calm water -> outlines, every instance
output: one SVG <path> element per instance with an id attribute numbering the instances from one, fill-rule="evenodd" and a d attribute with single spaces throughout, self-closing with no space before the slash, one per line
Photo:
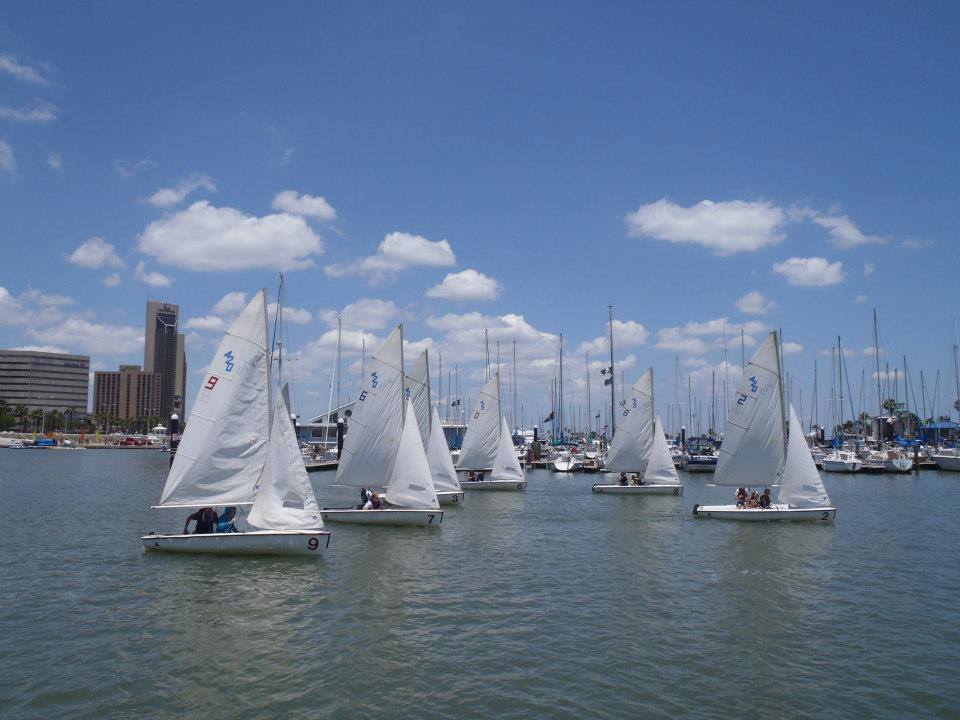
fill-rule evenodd
<path id="1" fill-rule="evenodd" d="M 0 451 L 2 548 L 0 567 L 0 716 L 14 718 L 243 717 L 553 718 L 696 717 L 958 717 L 960 558 L 960 475 L 825 476 L 839 510 L 833 526 L 740 524 L 691 518 L 693 503 L 726 499 L 729 493 L 688 477 L 683 499 L 594 496 L 589 489 L 594 477 L 530 472 L 527 493 L 468 493 L 466 506 L 449 509 L 440 530 L 334 527 L 329 551 L 320 562 L 291 559 L 234 559 L 144 554 L 138 536 L 149 529 L 174 530 L 183 516 L 150 511 L 164 480 L 167 456 L 150 451 Z M 321 504 L 352 500 L 353 492 L 328 488 L 332 474 L 312 475 Z"/>

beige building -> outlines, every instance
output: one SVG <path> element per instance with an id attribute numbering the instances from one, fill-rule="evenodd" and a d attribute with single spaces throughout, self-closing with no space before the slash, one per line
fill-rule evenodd
<path id="1" fill-rule="evenodd" d="M 57 410 L 70 410 L 81 413 L 87 412 L 90 356 L 46 352 L 11 350 L 0 350 L 0 396 L 9 406 L 24 405 L 30 409 Z"/>
<path id="2" fill-rule="evenodd" d="M 183 418 L 186 389 L 186 377 L 187 373 L 184 338 L 178 331 L 179 309 L 178 305 L 156 301 L 148 301 L 146 311 L 144 358 L 143 369 L 144 373 L 157 373 L 162 379 L 160 410 L 158 415 L 166 421 L 175 411 Z"/>
<path id="3" fill-rule="evenodd" d="M 94 379 L 93 402 L 93 415 L 108 415 L 130 420 L 145 418 L 163 418 L 161 411 L 163 380 L 158 373 L 142 371 L 139 365 L 121 365 L 118 371 L 96 371 Z"/>

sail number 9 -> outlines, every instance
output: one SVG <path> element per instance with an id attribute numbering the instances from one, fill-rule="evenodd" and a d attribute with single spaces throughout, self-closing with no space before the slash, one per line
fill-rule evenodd
<path id="1" fill-rule="evenodd" d="M 216 375 L 211 375 L 207 382 L 203 387 L 208 390 L 213 390 L 219 381 L 219 377 L 215 376 Z"/>

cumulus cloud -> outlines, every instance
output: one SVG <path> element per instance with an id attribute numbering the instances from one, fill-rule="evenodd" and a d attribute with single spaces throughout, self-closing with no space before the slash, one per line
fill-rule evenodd
<path id="1" fill-rule="evenodd" d="M 134 272 L 134 278 L 138 281 L 153 287 L 169 287 L 172 282 L 171 278 L 159 272 L 146 270 L 146 266 L 144 261 L 140 261 L 136 266 Z"/>
<path id="2" fill-rule="evenodd" d="M 9 106 L 0 105 L 0 119 L 5 119 L 20 122 L 30 122 L 43 123 L 52 121 L 58 117 L 59 109 L 54 104 L 39 98 L 33 98 L 32 103 L 26 106 L 17 108 Z"/>
<path id="3" fill-rule="evenodd" d="M 68 258 L 69 262 L 80 267 L 91 269 L 97 269 L 107 266 L 115 268 L 124 267 L 124 262 L 116 253 L 115 248 L 112 244 L 105 242 L 103 238 L 98 236 L 92 236 L 75 249 Z"/>
<path id="4" fill-rule="evenodd" d="M 807 258 L 791 257 L 784 261 L 773 265 L 773 272 L 784 277 L 790 285 L 809 287 L 819 287 L 835 285 L 841 283 L 844 279 L 842 261 L 831 263 L 823 257 L 813 257 Z"/>
<path id="5" fill-rule="evenodd" d="M 868 297 L 866 295 L 860 294 L 855 297 L 854 302 L 857 304 L 863 304 L 867 302 L 868 301 Z"/>
<path id="6" fill-rule="evenodd" d="M 234 315 L 239 313 L 245 308 L 248 303 L 246 293 L 239 291 L 234 291 L 227 293 L 221 297 L 213 307 L 211 312 L 218 315 Z"/>
<path id="7" fill-rule="evenodd" d="M 215 207 L 205 200 L 196 202 L 187 208 L 150 223 L 139 238 L 138 247 L 144 253 L 155 257 L 161 262 L 196 271 L 234 271 L 258 268 L 284 271 L 308 268 L 315 263 L 310 256 L 323 254 L 323 245 L 320 239 L 301 217 L 284 213 L 255 217 L 229 207 Z"/>
<path id="8" fill-rule="evenodd" d="M 163 208 L 178 204 L 184 200 L 188 195 L 197 190 L 204 189 L 210 192 L 217 192 L 217 187 L 212 178 L 204 174 L 193 174 L 180 180 L 174 188 L 161 188 L 148 198 L 147 202 L 154 206 Z"/>
<path id="9" fill-rule="evenodd" d="M 759 321 L 750 321 L 743 323 L 732 323 L 725 317 L 703 321 L 691 321 L 681 326 L 667 327 L 658 330 L 655 348 L 693 355 L 701 355 L 713 348 L 722 347 L 724 339 L 729 343 L 740 342 L 741 330 L 744 346 L 752 346 L 756 344 L 754 334 L 767 332 L 767 325 Z"/>
<path id="10" fill-rule="evenodd" d="M 71 297 L 59 294 L 46 294 L 32 288 L 15 297 L 7 288 L 0 286 L 0 326 L 12 326 L 16 325 L 35 326 L 52 323 L 60 320 L 63 316 L 61 307 L 76 303 Z"/>
<path id="11" fill-rule="evenodd" d="M 766 201 L 747 201 L 739 200 L 720 202 L 705 200 L 690 207 L 683 207 L 664 198 L 649 204 L 645 204 L 626 216 L 629 235 L 646 237 L 667 242 L 697 244 L 712 250 L 715 255 L 729 255 L 739 252 L 752 251 L 781 242 L 783 238 L 782 228 L 788 218 L 784 210 Z"/>
<path id="12" fill-rule="evenodd" d="M 0 138 L 0 170 L 3 170 L 7 172 L 11 175 L 16 175 L 17 171 L 17 163 L 11 146 L 4 140 Z"/>
<path id="13" fill-rule="evenodd" d="M 40 85 L 50 85 L 50 81 L 47 77 L 44 71 L 36 67 L 19 62 L 15 56 L 8 54 L 0 54 L 0 71 L 9 75 L 17 80 L 28 83 Z"/>
<path id="14" fill-rule="evenodd" d="M 312 322 L 313 316 L 311 312 L 305 309 L 285 306 L 283 309 L 283 319 L 289 323 L 301 325 L 305 325 Z M 277 303 L 273 302 L 268 304 L 268 316 L 273 317 L 276 313 L 277 307 Z"/>
<path id="15" fill-rule="evenodd" d="M 222 317 L 215 315 L 202 316 L 189 318 L 183 325 L 184 329 L 192 330 L 213 331 L 223 331 L 225 327 L 224 321 Z"/>
<path id="16" fill-rule="evenodd" d="M 467 269 L 460 272 L 447 274 L 442 282 L 429 288 L 426 292 L 426 296 L 432 298 L 463 301 L 472 300 L 492 300 L 497 298 L 501 291 L 501 284 L 495 279 L 473 269 Z"/>
<path id="17" fill-rule="evenodd" d="M 119 176 L 126 179 L 132 177 L 141 171 L 156 167 L 158 163 L 149 158 L 143 158 L 136 161 L 131 161 L 123 159 L 114 160 L 114 168 Z"/>
<path id="18" fill-rule="evenodd" d="M 414 266 L 444 267 L 452 266 L 457 262 L 448 240 L 431 241 L 424 237 L 403 232 L 392 232 L 385 237 L 378 247 L 377 254 L 361 258 L 346 264 L 332 264 L 325 267 L 326 275 L 333 277 L 341 277 L 351 275 L 359 275 L 368 277 L 375 283 L 390 275 Z"/>
<path id="19" fill-rule="evenodd" d="M 399 314 L 397 306 L 391 301 L 387 301 L 371 298 L 362 298 L 338 310 L 327 309 L 319 311 L 319 317 L 328 324 L 335 327 L 338 317 L 342 319 L 343 327 L 362 330 L 380 330 L 392 325 Z"/>
<path id="20" fill-rule="evenodd" d="M 295 215 L 310 217 L 327 222 L 334 220 L 336 216 L 336 211 L 323 196 L 313 196 L 305 193 L 301 195 L 293 190 L 286 190 L 279 193 L 272 202 L 272 208 Z"/>
<path id="21" fill-rule="evenodd" d="M 815 214 L 811 219 L 816 224 L 828 230 L 829 239 L 838 247 L 842 249 L 848 249 L 866 244 L 883 243 L 888 240 L 882 237 L 863 234 L 852 220 L 847 215 L 825 215 Z"/>
<path id="22" fill-rule="evenodd" d="M 777 307 L 776 303 L 765 297 L 760 291 L 751 291 L 737 300 L 735 303 L 736 308 L 742 313 L 750 315 L 764 315 Z"/>
<path id="23" fill-rule="evenodd" d="M 643 325 L 633 320 L 623 321 L 614 318 L 613 327 L 615 345 L 619 347 L 635 347 L 643 345 L 647 340 L 649 333 Z M 590 341 L 585 341 L 580 344 L 577 350 L 578 354 L 588 353 L 594 355 L 608 352 L 609 335 L 601 335 Z"/>
<path id="24" fill-rule="evenodd" d="M 802 344 L 794 342 L 783 342 L 781 346 L 782 352 L 785 355 L 797 354 L 803 352 L 804 348 Z"/>
<path id="25" fill-rule="evenodd" d="M 20 351 L 43 352 L 68 354 L 68 350 L 60 346 L 52 345 L 43 345 L 29 344 L 27 345 L 22 345 L 9 348 L 12 350 Z"/>
<path id="26" fill-rule="evenodd" d="M 706 353 L 709 347 L 703 339 L 696 337 L 685 336 L 680 328 L 676 327 L 669 327 L 658 330 L 657 335 L 657 342 L 654 347 L 657 349 L 686 353 L 694 355 L 698 355 Z"/>
<path id="27" fill-rule="evenodd" d="M 106 287 L 114 288 L 121 284 L 121 278 L 119 273 L 111 273 L 104 278 L 103 282 Z"/>
<path id="28" fill-rule="evenodd" d="M 38 341 L 85 352 L 109 355 L 118 355 L 133 352 L 142 349 L 144 339 L 142 327 L 95 323 L 81 317 L 68 317 L 61 322 L 45 327 L 32 327 L 27 329 L 28 336 Z"/>
<path id="29" fill-rule="evenodd" d="M 48 166 L 55 170 L 60 170 L 62 167 L 62 158 L 60 154 L 56 152 L 48 152 L 47 162 Z"/>

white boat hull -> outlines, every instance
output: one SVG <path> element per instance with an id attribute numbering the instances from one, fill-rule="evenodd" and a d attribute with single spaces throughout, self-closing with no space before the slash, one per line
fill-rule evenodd
<path id="1" fill-rule="evenodd" d="M 574 472 L 582 468 L 582 463 L 576 461 L 560 460 L 556 460 L 552 463 L 555 472 Z"/>
<path id="2" fill-rule="evenodd" d="M 445 491 L 443 492 L 437 492 L 437 497 L 441 506 L 449 506 L 461 504 L 464 499 L 464 491 Z"/>
<path id="3" fill-rule="evenodd" d="M 755 509 L 739 508 L 735 505 L 719 505 L 715 506 L 695 505 L 693 513 L 696 517 L 742 521 L 762 522 L 767 521 L 798 521 L 827 522 L 835 519 L 836 509 L 832 507 L 822 508 L 793 508 L 783 505 L 774 504 L 768 509 Z"/>
<path id="4" fill-rule="evenodd" d="M 443 519 L 443 510 L 427 510 L 396 508 L 388 508 L 379 510 L 331 509 L 325 509 L 321 511 L 321 517 L 324 522 L 333 522 L 387 526 L 439 526 Z"/>
<path id="5" fill-rule="evenodd" d="M 913 460 L 907 457 L 898 457 L 894 458 L 885 459 L 883 466 L 884 472 L 889 473 L 909 473 L 913 468 Z"/>
<path id="6" fill-rule="evenodd" d="M 249 555 L 318 555 L 329 546 L 330 532 L 322 530 L 316 531 L 256 531 L 237 533 L 181 534 L 176 535 L 148 534 L 141 538 L 145 549 L 152 551 L 200 554 Z"/>
<path id="7" fill-rule="evenodd" d="M 670 495 L 679 496 L 683 494 L 683 485 L 653 484 L 635 485 L 603 484 L 593 484 L 592 491 L 596 493 L 611 494 L 644 495 Z"/>
<path id="8" fill-rule="evenodd" d="M 689 473 L 712 473 L 716 472 L 717 462 L 697 462 L 687 461 L 682 464 L 682 469 Z"/>
<path id="9" fill-rule="evenodd" d="M 841 473 L 854 473 L 859 472 L 862 466 L 859 461 L 841 461 L 824 459 L 822 466 L 822 470 L 826 472 Z"/>
<path id="10" fill-rule="evenodd" d="M 946 456 L 934 455 L 932 458 L 939 469 L 947 471 L 960 472 L 960 456 Z"/>
<path id="11" fill-rule="evenodd" d="M 465 491 L 521 491 L 525 489 L 526 485 L 526 481 L 490 480 L 484 480 L 480 481 L 467 481 L 461 482 L 461 488 Z"/>

